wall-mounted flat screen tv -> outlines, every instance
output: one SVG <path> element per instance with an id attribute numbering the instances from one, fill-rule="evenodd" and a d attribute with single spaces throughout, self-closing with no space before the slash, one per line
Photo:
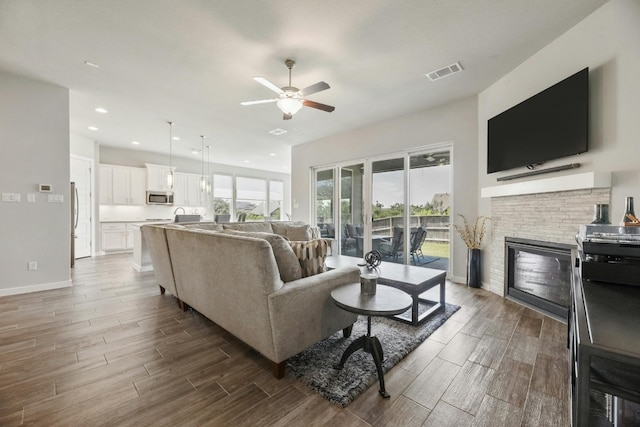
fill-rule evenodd
<path id="1" fill-rule="evenodd" d="M 487 174 L 521 167 L 540 164 L 550 160 L 579 154 L 588 151 L 589 127 L 589 78 L 588 67 L 494 117 L 488 120 Z"/>

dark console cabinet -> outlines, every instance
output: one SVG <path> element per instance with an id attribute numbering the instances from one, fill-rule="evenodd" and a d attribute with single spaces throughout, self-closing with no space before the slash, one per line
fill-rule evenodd
<path id="1" fill-rule="evenodd" d="M 571 414 L 573 426 L 640 426 L 640 286 L 608 283 L 582 279 L 580 266 L 573 268 L 571 303 L 568 325 L 569 331 L 571 390 Z"/>

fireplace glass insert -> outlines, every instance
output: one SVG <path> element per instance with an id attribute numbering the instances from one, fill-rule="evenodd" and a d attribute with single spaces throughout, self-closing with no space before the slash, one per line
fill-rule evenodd
<path id="1" fill-rule="evenodd" d="M 510 297 L 566 320 L 570 301 L 572 251 L 574 247 L 570 245 L 524 239 L 505 238 L 506 294 Z"/>

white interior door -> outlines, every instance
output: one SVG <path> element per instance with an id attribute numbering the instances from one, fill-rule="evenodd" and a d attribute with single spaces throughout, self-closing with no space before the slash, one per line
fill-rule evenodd
<path id="1" fill-rule="evenodd" d="M 77 211 L 77 224 L 75 230 L 75 259 L 91 256 L 92 239 L 91 238 L 92 223 L 91 212 L 91 161 L 87 159 L 71 157 L 71 169 L 70 173 L 71 181 L 75 183 L 75 187 L 77 191 L 76 209 Z"/>

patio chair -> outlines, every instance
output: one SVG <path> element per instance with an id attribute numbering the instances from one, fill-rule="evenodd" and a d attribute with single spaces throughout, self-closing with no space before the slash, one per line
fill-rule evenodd
<path id="1" fill-rule="evenodd" d="M 356 248 L 357 244 L 357 234 L 356 230 L 355 225 L 351 224 L 345 224 L 343 228 L 342 242 L 342 246 L 343 254 L 345 254 L 345 251 L 350 248 Z"/>
<path id="2" fill-rule="evenodd" d="M 214 221 L 217 223 L 228 223 L 230 220 L 230 215 L 228 214 L 216 214 L 214 217 Z"/>
<path id="3" fill-rule="evenodd" d="M 420 226 L 415 233 L 412 233 L 412 237 L 410 254 L 411 254 L 414 264 L 417 265 L 420 258 L 425 259 L 421 249 L 424 242 L 426 238 L 426 230 Z"/>
<path id="4" fill-rule="evenodd" d="M 403 251 L 403 240 L 404 230 L 400 227 L 394 227 L 393 231 L 393 235 L 391 241 L 384 241 L 379 244 L 378 251 L 384 256 L 391 259 L 392 261 L 396 262 Z"/>

